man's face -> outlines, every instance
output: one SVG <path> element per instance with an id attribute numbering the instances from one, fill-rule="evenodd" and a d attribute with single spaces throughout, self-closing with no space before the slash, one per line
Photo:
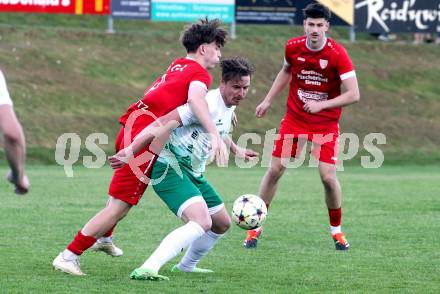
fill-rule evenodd
<path id="1" fill-rule="evenodd" d="M 243 77 L 233 79 L 226 82 L 221 81 L 220 86 L 220 90 L 225 103 L 227 107 L 239 105 L 240 103 L 246 96 L 250 86 L 251 76 L 241 76 Z"/>
<path id="2" fill-rule="evenodd" d="M 203 44 L 202 51 L 204 55 L 204 60 L 206 65 L 207 65 L 206 69 L 212 69 L 219 63 L 221 56 L 221 52 L 220 47 L 215 43 L 217 42 L 210 42 L 212 43 Z"/>
<path id="3" fill-rule="evenodd" d="M 308 18 L 304 20 L 304 30 L 307 37 L 313 44 L 319 44 L 323 41 L 325 37 L 325 33 L 328 31 L 329 25 L 328 21 L 327 21 L 323 18 Z"/>

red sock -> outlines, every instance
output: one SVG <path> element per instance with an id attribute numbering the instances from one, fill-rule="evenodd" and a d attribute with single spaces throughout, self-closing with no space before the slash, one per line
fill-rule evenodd
<path id="1" fill-rule="evenodd" d="M 334 209 L 328 209 L 329 217 L 330 221 L 330 225 L 334 227 L 336 227 L 341 225 L 342 211 L 341 206 L 340 208 Z"/>
<path id="2" fill-rule="evenodd" d="M 96 241 L 96 240 L 97 239 L 92 236 L 86 236 L 80 231 L 79 230 L 77 234 L 71 243 L 67 246 L 67 249 L 74 253 L 78 255 L 80 255 L 86 250 L 92 246 Z"/>
<path id="3" fill-rule="evenodd" d="M 115 229 L 116 223 L 112 228 L 103 235 L 103 237 L 111 237 L 113 233 L 114 227 Z"/>

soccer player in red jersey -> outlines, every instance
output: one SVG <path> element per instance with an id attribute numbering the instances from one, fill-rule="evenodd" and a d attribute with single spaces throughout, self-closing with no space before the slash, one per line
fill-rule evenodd
<path id="1" fill-rule="evenodd" d="M 220 48 L 224 45 L 227 33 L 221 26 L 218 20 L 209 21 L 205 19 L 188 27 L 182 35 L 181 41 L 187 52 L 187 57 L 175 59 L 168 68 L 165 74 L 160 77 L 146 90 L 142 99 L 131 105 L 119 121 L 122 127 L 116 139 L 116 148 L 117 152 L 129 144 L 141 131 L 161 117 L 166 117 L 168 113 L 174 113 L 176 108 L 187 103 L 205 128 L 213 136 L 213 143 L 212 148 L 217 157 L 222 158 L 218 162 L 223 163 L 226 159 L 227 151 L 215 125 L 211 120 L 205 96 L 211 85 L 212 79 L 207 70 L 214 68 L 220 60 L 221 55 Z M 143 172 L 141 177 L 128 165 L 115 171 L 109 187 L 109 198 L 106 206 L 87 222 L 64 251 L 59 254 L 52 263 L 55 269 L 74 275 L 84 275 L 80 268 L 79 257 L 83 252 L 89 248 L 96 251 L 102 251 L 112 256 L 119 256 L 123 254 L 122 250 L 116 247 L 112 241 L 112 233 L 115 226 L 129 211 L 132 206 L 137 204 L 146 189 L 151 169 L 160 151 L 147 146 L 142 153 L 152 156 L 138 167 Z"/>
<path id="2" fill-rule="evenodd" d="M 289 84 L 289 90 L 286 113 L 280 124 L 279 134 L 273 150 L 271 164 L 261 182 L 259 194 L 268 206 L 275 195 L 278 182 L 285 170 L 286 164 L 291 157 L 297 157 L 301 154 L 301 150 L 309 140 L 313 146 L 311 154 L 319 160 L 318 168 L 325 192 L 325 199 L 329 214 L 331 234 L 337 250 L 346 250 L 350 247 L 341 228 L 341 187 L 336 175 L 336 167 L 338 148 L 339 127 L 338 123 L 341 115 L 341 108 L 359 101 L 360 97 L 356 75 L 351 61 L 346 51 L 342 46 L 326 36 L 329 26 L 330 12 L 328 8 L 319 3 L 311 3 L 304 10 L 304 24 L 305 36 L 289 39 L 285 46 L 285 60 L 282 68 L 278 74 L 265 98 L 256 108 L 256 115 L 259 119 L 264 116 L 272 104 L 276 96 Z M 248 231 L 247 237 L 244 242 L 244 248 L 255 248 L 262 229 Z M 345 90 L 341 94 L 341 87 Z"/>

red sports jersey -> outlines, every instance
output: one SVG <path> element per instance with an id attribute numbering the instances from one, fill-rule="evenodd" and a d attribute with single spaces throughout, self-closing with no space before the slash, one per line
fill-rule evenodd
<path id="1" fill-rule="evenodd" d="M 326 109 L 314 114 L 307 113 L 302 107 L 308 100 L 323 101 L 334 98 L 340 95 L 341 81 L 355 75 L 354 69 L 351 61 L 345 49 L 333 40 L 328 37 L 322 49 L 316 51 L 309 49 L 306 45 L 306 36 L 296 38 L 293 38 L 288 41 L 285 47 L 285 59 L 291 66 L 291 72 L 292 78 L 290 84 L 290 88 L 287 103 L 287 113 L 289 114 L 302 125 L 303 122 L 306 128 L 312 130 L 325 130 L 337 128 L 338 123 L 341 113 L 341 108 Z"/>
<path id="2" fill-rule="evenodd" d="M 209 73 L 200 64 L 193 60 L 186 58 L 181 58 L 174 61 L 169 67 L 164 75 L 156 80 L 151 87 L 146 90 L 143 99 L 131 105 L 127 111 L 120 119 L 120 123 L 127 128 L 121 128 L 116 141 L 116 152 L 126 147 L 125 135 L 130 135 L 132 139 L 147 126 L 155 120 L 187 102 L 189 86 L 193 82 L 199 82 L 206 86 L 207 90 L 211 85 L 212 79 Z M 155 156 L 153 159 L 144 163 L 138 167 L 140 174 L 134 172 L 129 164 L 119 169 L 115 170 L 109 189 L 108 195 L 132 205 L 136 205 L 142 196 L 147 186 L 144 176 L 149 177 L 156 158 Z M 135 113 L 136 117 L 134 123 L 130 115 L 138 109 L 145 110 Z M 136 113 L 141 113 L 140 117 Z"/>
<path id="3" fill-rule="evenodd" d="M 212 79 L 208 71 L 197 62 L 188 58 L 180 58 L 173 61 L 165 74 L 160 77 L 145 91 L 143 99 L 131 105 L 125 114 L 120 118 L 119 122 L 124 126 L 132 112 L 139 109 L 144 109 L 148 111 L 158 118 L 186 103 L 188 98 L 188 92 L 191 82 L 198 81 L 202 83 L 209 89 L 212 83 Z M 154 117 L 148 114 L 138 117 L 132 127 L 135 135 L 149 124 L 154 121 Z"/>

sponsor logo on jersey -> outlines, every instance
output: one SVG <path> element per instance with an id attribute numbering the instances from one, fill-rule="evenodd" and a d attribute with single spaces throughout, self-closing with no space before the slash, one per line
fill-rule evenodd
<path id="1" fill-rule="evenodd" d="M 313 70 L 301 70 L 301 72 L 297 74 L 297 78 L 300 80 L 304 80 L 305 84 L 310 85 L 314 85 L 319 86 L 323 83 L 328 83 L 328 78 L 324 77 L 323 74 L 320 73 Z"/>
<path id="2" fill-rule="evenodd" d="M 314 101 L 324 101 L 328 99 L 328 94 L 323 92 L 315 91 L 309 91 L 299 88 L 297 92 L 299 99 L 304 103 L 306 103 L 311 100 Z"/>

